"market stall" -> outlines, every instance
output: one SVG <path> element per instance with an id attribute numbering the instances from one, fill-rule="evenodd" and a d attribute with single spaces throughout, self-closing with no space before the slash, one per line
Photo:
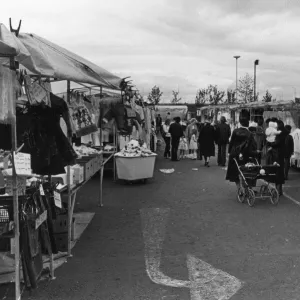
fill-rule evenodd
<path id="1" fill-rule="evenodd" d="M 11 145 L 6 145 L 11 151 L 2 153 L 3 166 L 6 177 L 6 185 L 3 193 L 0 212 L 4 215 L 7 236 L 13 243 L 11 247 L 15 257 L 15 298 L 20 300 L 20 229 L 19 222 L 24 220 L 26 227 L 22 225 L 21 229 L 30 228 L 30 220 L 35 223 L 32 233 L 21 231 L 22 243 L 28 243 L 36 234 L 35 243 L 41 244 L 41 237 L 44 241 L 43 247 L 35 246 L 27 256 L 22 252 L 23 279 L 27 287 L 35 288 L 43 268 L 42 254 L 47 253 L 50 257 L 50 276 L 54 279 L 53 254 L 58 250 L 54 248 L 62 239 L 56 241 L 51 231 L 54 219 L 52 214 L 58 209 L 66 222 L 64 234 L 64 248 L 71 257 L 71 234 L 76 193 L 95 173 L 103 168 L 102 151 L 80 148 L 73 149 L 70 142 L 71 134 L 82 136 L 97 131 L 97 126 L 88 113 L 86 107 L 76 106 L 70 114 L 71 96 L 70 80 L 77 82 L 82 82 L 100 87 L 117 88 L 119 78 L 58 46 L 32 34 L 19 34 L 19 28 L 14 36 L 0 23 L 0 56 L 6 58 L 0 62 L 2 91 L 0 98 L 3 104 L 0 116 L 0 121 L 6 126 L 5 131 L 10 131 L 11 139 Z M 49 88 L 50 82 L 55 80 L 67 80 L 67 102 L 52 94 Z M 30 127 L 27 131 L 21 126 L 22 119 L 29 117 L 34 118 L 35 122 L 29 121 L 30 126 L 42 126 L 44 135 L 35 136 L 36 129 Z M 24 83 L 28 103 L 18 106 L 23 110 L 17 119 L 16 108 L 17 99 L 22 93 L 21 84 Z M 67 126 L 67 137 L 62 131 L 59 123 L 61 115 Z M 31 214 L 32 218 L 24 217 L 20 218 L 24 212 L 28 216 L 31 212 L 24 209 L 24 204 L 31 209 L 35 207 L 35 214 Z M 102 180 L 100 176 L 99 202 L 102 206 Z M 65 188 L 67 192 L 67 203 L 63 201 L 61 193 Z M 13 209 L 4 206 L 8 198 L 13 205 Z M 19 63 L 26 67 L 25 71 L 18 72 Z M 23 140 L 19 139 L 22 130 Z M 73 116 L 73 128 L 70 116 Z M 24 174 L 24 163 L 27 167 Z M 19 216 L 20 208 L 22 212 Z M 43 164 L 38 163 L 42 160 Z"/>

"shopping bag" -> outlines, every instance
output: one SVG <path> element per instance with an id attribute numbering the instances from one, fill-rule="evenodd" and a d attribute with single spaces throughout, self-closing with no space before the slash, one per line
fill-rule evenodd
<path id="1" fill-rule="evenodd" d="M 49 107 L 51 107 L 50 93 L 49 89 L 49 84 L 42 81 L 37 82 L 39 81 L 32 82 L 30 76 L 26 75 L 24 77 L 24 82 L 26 94 L 31 105 L 39 105 L 43 103 L 45 105 Z"/>
<path id="2" fill-rule="evenodd" d="M 83 105 L 73 106 L 69 106 L 69 109 L 73 130 L 78 138 L 98 131 L 96 124 L 93 121 L 92 117 L 86 106 L 82 104 Z"/>

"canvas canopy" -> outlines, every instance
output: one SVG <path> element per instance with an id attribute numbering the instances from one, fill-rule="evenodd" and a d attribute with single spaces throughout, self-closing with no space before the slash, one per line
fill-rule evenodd
<path id="1" fill-rule="evenodd" d="M 182 120 L 186 119 L 188 108 L 187 106 L 183 105 L 163 105 L 158 105 L 155 107 L 156 115 L 160 114 L 164 122 L 165 118 L 166 119 L 168 111 L 170 114 L 171 120 L 176 117 L 180 117 Z"/>
<path id="2" fill-rule="evenodd" d="M 92 84 L 114 89 L 119 89 L 119 86 L 121 79 L 104 69 L 73 53 L 49 41 L 34 34 L 20 33 L 18 36 L 18 40 L 22 43 L 30 54 L 27 58 L 17 56 L 17 58 L 23 66 L 29 70 L 31 74 L 33 74 L 77 82 Z"/>
<path id="3" fill-rule="evenodd" d="M 25 59 L 30 56 L 30 54 L 25 47 L 18 39 L 18 38 L 7 29 L 4 24 L 0 23 L 0 56 L 10 57 L 15 56 L 19 56 L 20 61 L 24 60 Z"/>

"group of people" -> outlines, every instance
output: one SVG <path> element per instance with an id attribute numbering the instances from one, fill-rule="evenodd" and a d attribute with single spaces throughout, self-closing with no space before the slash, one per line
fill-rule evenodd
<path id="1" fill-rule="evenodd" d="M 227 123 L 226 119 L 223 115 L 218 123 L 213 126 L 211 118 L 207 117 L 204 123 L 200 123 L 195 119 L 191 119 L 187 126 L 183 126 L 179 117 L 174 118 L 172 124 L 169 116 L 159 129 L 161 132 L 165 142 L 165 146 L 164 157 L 176 161 L 187 157 L 202 160 L 204 157 L 204 166 L 210 167 L 210 158 L 215 156 L 215 145 L 217 145 L 218 152 L 217 162 L 219 166 L 225 166 L 228 154 L 228 165 L 226 179 L 235 183 L 239 188 L 239 171 L 234 161 L 242 152 L 244 161 L 254 156 L 261 163 L 262 156 L 264 155 L 267 165 L 278 165 L 278 170 L 276 178 L 276 186 L 280 196 L 282 193 L 282 186 L 288 178 L 291 157 L 294 151 L 293 139 L 291 135 L 291 126 L 284 125 L 283 121 L 274 118 L 264 121 L 263 118 L 258 119 L 255 125 L 250 124 L 250 120 L 248 115 L 241 115 L 239 119 L 240 126 L 232 132 L 230 127 Z"/>
<path id="2" fill-rule="evenodd" d="M 204 157 L 204 165 L 209 168 L 210 164 L 210 158 L 215 156 L 215 143 L 218 147 L 218 165 L 225 166 L 226 162 L 226 146 L 229 142 L 231 131 L 230 127 L 226 122 L 226 118 L 222 116 L 220 124 L 213 126 L 212 123 L 212 118 L 207 117 L 204 123 L 200 123 L 195 119 L 191 119 L 186 127 L 182 125 L 180 117 L 176 117 L 171 125 L 171 118 L 167 118 L 161 128 L 161 132 L 165 142 L 164 158 L 171 158 L 172 162 L 188 157 L 195 160 L 197 159 L 202 160 Z M 177 156 L 179 151 L 179 157 Z"/>
<path id="3" fill-rule="evenodd" d="M 227 170 L 226 179 L 232 182 L 235 182 L 238 189 L 240 185 L 238 169 L 233 159 L 236 158 L 240 155 L 242 155 L 242 160 L 244 163 L 248 161 L 250 157 L 257 158 L 260 163 L 261 161 L 263 152 L 265 155 L 266 165 L 277 165 L 278 169 L 275 182 L 277 191 L 281 196 L 283 193 L 282 186 L 288 178 L 288 174 L 290 166 L 290 161 L 294 151 L 293 139 L 291 135 L 291 125 L 284 125 L 283 121 L 273 118 L 265 121 L 267 127 L 264 131 L 263 125 L 264 121 L 263 119 L 258 120 L 256 127 L 249 126 L 249 118 L 246 116 L 241 116 L 239 121 L 240 123 L 240 127 L 234 130 L 231 137 L 228 149 L 229 157 L 228 169 Z"/>

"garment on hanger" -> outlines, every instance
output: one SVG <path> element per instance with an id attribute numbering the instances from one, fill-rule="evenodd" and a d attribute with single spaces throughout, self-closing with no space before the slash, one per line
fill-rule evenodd
<path id="1" fill-rule="evenodd" d="M 52 94 L 50 95 L 51 107 L 35 106 L 29 106 L 27 113 L 19 115 L 17 119 L 18 146 L 23 143 L 25 144 L 22 152 L 31 154 L 31 161 L 33 172 L 42 175 L 55 175 L 65 173 L 65 166 L 74 164 L 77 156 L 68 139 L 63 132 L 60 126 L 60 118 L 66 112 L 68 108 L 65 102 L 60 98 Z"/>
<path id="2" fill-rule="evenodd" d="M 15 108 L 17 96 L 20 91 L 20 86 L 17 80 L 16 72 L 10 69 L 10 60 L 6 58 L 0 58 L 0 123 L 9 124 L 15 119 Z"/>
<path id="3" fill-rule="evenodd" d="M 141 121 L 144 121 L 145 117 L 144 115 L 144 111 L 142 106 L 136 105 L 135 108 L 135 110 L 139 115 L 141 119 Z"/>

